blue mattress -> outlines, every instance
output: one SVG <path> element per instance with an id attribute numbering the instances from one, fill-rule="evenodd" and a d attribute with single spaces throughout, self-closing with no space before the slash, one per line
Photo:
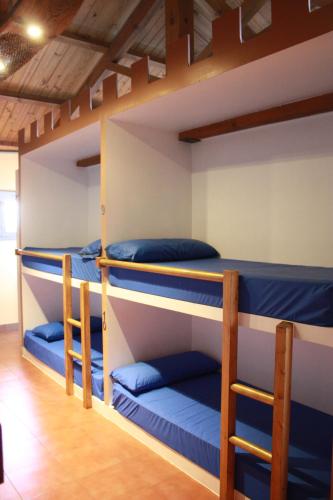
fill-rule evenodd
<path id="1" fill-rule="evenodd" d="M 113 405 L 123 415 L 169 446 L 214 475 L 219 477 L 220 419 L 220 375 L 215 373 L 191 379 L 135 396 L 118 383 L 113 385 Z M 291 432 L 289 456 L 288 499 L 327 499 L 329 494 L 331 447 L 333 435 L 333 417 L 294 402 L 291 413 Z M 271 436 L 272 408 L 244 397 L 237 396 L 237 434 L 264 447 L 271 449 Z M 237 448 L 236 453 L 236 488 L 250 498 L 260 500 L 269 499 L 270 477 L 270 466 L 259 459 Z"/>
<path id="2" fill-rule="evenodd" d="M 95 258 L 83 258 L 78 252 L 82 249 L 79 247 L 57 248 L 59 249 L 51 248 L 26 247 L 25 250 L 37 251 L 47 253 L 58 255 L 70 254 L 72 258 L 72 277 L 82 280 L 93 282 L 101 282 L 101 272 L 97 267 Z M 62 275 L 62 266 L 61 262 L 57 261 L 27 256 L 23 256 L 22 261 L 23 265 L 29 268 L 57 275 Z"/>
<path id="3" fill-rule="evenodd" d="M 24 337 L 24 346 L 31 354 L 51 368 L 64 376 L 65 375 L 64 360 L 64 340 L 49 342 L 36 336 L 32 331 L 26 330 Z M 92 383 L 92 391 L 94 395 L 103 400 L 104 395 L 103 384 L 103 367 L 102 344 L 102 333 L 94 332 L 91 337 Z M 81 362 L 74 359 L 74 379 L 75 383 L 82 387 L 82 375 Z M 73 347 L 74 351 L 81 353 L 81 343 L 78 336 L 73 341 Z"/>
<path id="4" fill-rule="evenodd" d="M 314 267 L 274 264 L 215 258 L 175 262 L 158 263 L 158 265 L 178 267 L 213 272 L 223 273 L 225 269 L 238 270 L 240 274 L 239 289 L 239 308 L 241 312 L 319 326 L 333 327 L 333 268 Z M 110 281 L 112 285 L 131 290 L 197 303 L 217 307 L 222 307 L 222 295 L 221 284 L 185 278 L 174 277 L 116 268 L 110 268 Z"/>

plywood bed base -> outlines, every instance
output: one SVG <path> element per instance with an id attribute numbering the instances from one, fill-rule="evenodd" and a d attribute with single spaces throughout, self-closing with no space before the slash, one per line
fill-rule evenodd
<path id="1" fill-rule="evenodd" d="M 80 282 L 80 313 L 81 319 L 78 321 L 73 318 L 72 299 L 71 254 L 65 254 L 62 256 L 35 251 L 16 249 L 15 253 L 19 256 L 29 256 L 49 260 L 61 261 L 62 267 L 63 299 L 64 344 L 65 352 L 65 369 L 66 391 L 67 395 L 73 395 L 74 391 L 74 358 L 82 362 L 83 405 L 87 409 L 92 407 L 91 356 L 90 319 L 89 290 L 89 282 Z M 81 335 L 82 354 L 78 353 L 73 350 L 73 326 L 80 329 Z"/>
<path id="2" fill-rule="evenodd" d="M 264 460 L 272 465 L 271 484 L 271 499 L 283 500 L 287 498 L 289 429 L 291 394 L 291 377 L 293 330 L 293 325 L 288 322 L 280 322 L 276 328 L 275 373 L 274 394 L 272 394 L 237 383 L 238 333 L 238 301 L 239 275 L 237 271 L 231 270 L 225 270 L 223 274 L 150 264 L 128 262 L 113 260 L 102 257 L 97 260 L 97 265 L 102 268 L 113 267 L 199 280 L 223 283 L 223 331 L 222 338 L 221 405 L 223 409 L 221 413 L 220 479 L 220 500 L 232 500 L 234 496 L 235 472 L 235 448 L 239 447 Z M 236 425 L 236 399 L 237 393 L 273 406 L 273 433 L 272 440 L 273 444 L 271 452 L 235 435 Z"/>

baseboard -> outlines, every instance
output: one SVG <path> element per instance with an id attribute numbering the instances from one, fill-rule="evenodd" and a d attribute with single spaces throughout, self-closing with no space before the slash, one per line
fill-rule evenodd
<path id="1" fill-rule="evenodd" d="M 11 323 L 13 324 L 8 324 L 0 325 L 0 333 L 5 332 L 9 332 L 18 331 L 19 329 L 19 323 Z"/>

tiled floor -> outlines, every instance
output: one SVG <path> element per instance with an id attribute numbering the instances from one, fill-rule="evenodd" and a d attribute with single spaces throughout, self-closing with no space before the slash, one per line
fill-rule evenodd
<path id="1" fill-rule="evenodd" d="M 130 500 L 135 499 L 150 500 L 217 499 L 214 495 L 182 473 L 92 410 L 84 410 L 76 398 L 66 396 L 61 388 L 20 356 L 19 338 L 17 333 L 0 333 L 0 420 L 3 431 L 5 470 L 5 483 L 0 486 L 0 500 L 35 499 L 69 500 L 100 499 Z"/>

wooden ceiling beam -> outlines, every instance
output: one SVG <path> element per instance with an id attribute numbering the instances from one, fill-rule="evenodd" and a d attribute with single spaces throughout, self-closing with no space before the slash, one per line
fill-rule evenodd
<path id="1" fill-rule="evenodd" d="M 134 33 L 139 31 L 141 25 L 147 15 L 156 2 L 156 0 L 140 0 L 140 2 L 129 17 L 113 40 L 108 51 L 104 54 L 91 73 L 82 87 L 80 91 L 86 88 L 94 87 L 93 86 L 107 68 L 109 63 L 119 60 L 129 49 L 131 44 L 130 41 L 132 38 Z"/>
<path id="2" fill-rule="evenodd" d="M 79 35 L 75 33 L 72 33 L 68 31 L 64 31 L 61 35 L 57 37 L 57 41 L 67 44 L 90 50 L 96 52 L 104 54 L 108 52 L 110 47 L 109 45 L 101 41 L 87 36 Z"/>
<path id="3" fill-rule="evenodd" d="M 174 42 L 188 34 L 190 38 L 190 55 L 191 61 L 193 61 L 194 53 L 194 0 L 165 0 L 165 21 L 166 51 L 168 54 L 168 49 Z"/>
<path id="4" fill-rule="evenodd" d="M 197 142 L 203 139 L 266 125 L 287 121 L 319 114 L 333 111 L 333 93 L 327 94 L 291 103 L 236 117 L 212 124 L 190 130 L 184 131 L 179 134 L 179 140 L 185 142 Z"/>
<path id="5" fill-rule="evenodd" d="M 23 93 L 14 92 L 9 90 L 0 90 L 0 99 L 5 100 L 12 102 L 27 104 L 32 104 L 45 106 L 46 105 L 53 106 L 57 106 L 63 104 L 63 100 L 56 98 L 47 97 L 38 95 Z"/>
<path id="6" fill-rule="evenodd" d="M 76 166 L 79 167 L 88 167 L 92 166 L 99 165 L 101 160 L 100 154 L 99 154 L 97 155 L 96 155 L 79 160 L 76 162 Z"/>
<path id="7" fill-rule="evenodd" d="M 136 49 L 132 49 L 132 48 L 126 53 L 130 56 L 132 56 L 136 58 L 142 58 L 146 56 L 147 54 L 142 51 Z M 162 57 L 150 56 L 149 57 L 150 61 L 154 62 L 158 64 L 165 65 L 166 63 L 166 59 Z"/>
<path id="8" fill-rule="evenodd" d="M 108 69 L 114 72 L 131 78 L 132 76 L 132 71 L 131 67 L 126 66 L 118 64 L 118 63 L 109 62 L 108 65 L 107 69 Z"/>
<path id="9" fill-rule="evenodd" d="M 18 151 L 18 143 L 16 142 L 8 141 L 4 140 L 0 140 L 0 151 L 3 152 L 13 152 Z"/>

